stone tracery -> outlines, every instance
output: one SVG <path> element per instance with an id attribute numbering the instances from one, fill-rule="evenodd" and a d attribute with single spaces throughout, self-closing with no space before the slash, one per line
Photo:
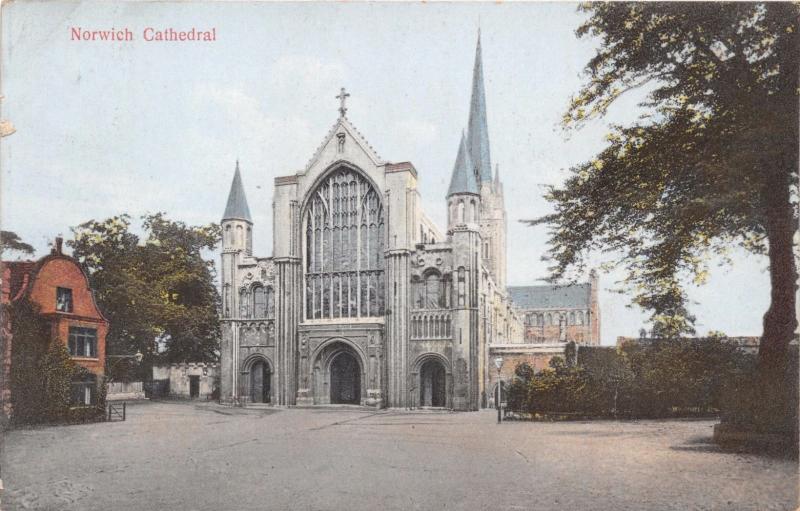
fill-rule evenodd
<path id="1" fill-rule="evenodd" d="M 383 250 L 384 224 L 383 208 L 379 195 L 373 186 L 359 173 L 343 166 L 329 174 L 311 193 L 304 212 L 304 224 L 306 237 L 304 266 L 305 270 L 305 319 L 368 317 L 381 316 L 384 312 L 384 274 Z"/>

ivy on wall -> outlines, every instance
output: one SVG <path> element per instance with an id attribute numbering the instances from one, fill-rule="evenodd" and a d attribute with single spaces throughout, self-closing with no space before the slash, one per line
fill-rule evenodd
<path id="1" fill-rule="evenodd" d="M 12 337 L 11 398 L 13 410 L 12 419 L 13 424 L 33 424 L 55 422 L 70 422 L 78 420 L 95 420 L 103 417 L 105 402 L 105 386 L 102 381 L 98 381 L 95 405 L 81 408 L 71 406 L 72 384 L 89 371 L 73 363 L 63 340 L 51 338 L 50 323 L 39 315 L 36 305 L 24 300 L 3 307 L 3 314 L 7 314 L 11 325 Z"/>

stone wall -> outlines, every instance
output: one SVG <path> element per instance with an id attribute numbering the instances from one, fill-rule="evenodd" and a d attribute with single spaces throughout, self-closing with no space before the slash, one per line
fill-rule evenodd
<path id="1" fill-rule="evenodd" d="M 550 360 L 555 356 L 564 356 L 567 343 L 543 343 L 541 344 L 507 344 L 490 346 L 489 353 L 489 371 L 488 375 L 489 383 L 487 390 L 487 403 L 489 407 L 494 407 L 494 395 L 498 377 L 498 373 L 495 363 L 495 358 L 503 358 L 503 363 L 500 370 L 500 380 L 507 384 L 515 377 L 515 369 L 519 364 L 528 363 L 536 373 L 549 367 Z"/>
<path id="2" fill-rule="evenodd" d="M 214 390 L 218 386 L 219 364 L 193 363 L 180 363 L 167 366 L 153 366 L 153 378 L 158 380 L 169 379 L 170 383 L 169 397 L 190 398 L 190 376 L 199 376 L 199 391 L 197 399 L 205 399 L 210 398 Z"/>

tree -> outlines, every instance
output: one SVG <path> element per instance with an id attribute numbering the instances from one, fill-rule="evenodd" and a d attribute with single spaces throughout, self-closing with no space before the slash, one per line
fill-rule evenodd
<path id="1" fill-rule="evenodd" d="M 683 285 L 688 277 L 698 284 L 706 280 L 708 255 L 725 255 L 733 243 L 769 258 L 771 303 L 764 316 L 758 365 L 763 375 L 783 376 L 788 346 L 796 329 L 795 298 L 797 276 L 792 237 L 797 228 L 798 102 L 798 25 L 800 10 L 797 3 L 589 3 L 578 8 L 590 16 L 576 32 L 579 37 L 591 36 L 599 39 L 597 52 L 587 65 L 587 81 L 571 102 L 563 123 L 568 130 L 578 128 L 589 119 L 604 115 L 617 98 L 641 86 L 649 91 L 643 106 L 649 111 L 630 126 L 613 126 L 607 145 L 593 160 L 575 166 L 563 186 L 549 188 L 546 197 L 555 205 L 555 213 L 529 222 L 549 225 L 553 280 L 564 278 L 571 270 L 583 271 L 587 252 L 600 250 L 618 255 L 615 264 L 627 270 L 625 282 L 634 292 L 633 302 L 651 312 L 655 336 L 669 337 L 694 330 Z"/>
<path id="2" fill-rule="evenodd" d="M 34 249 L 30 244 L 23 242 L 21 238 L 13 231 L 4 231 L 0 230 L 0 248 L 3 252 L 10 251 L 20 252 L 21 254 L 32 256 L 34 253 Z"/>
<path id="3" fill-rule="evenodd" d="M 75 256 L 86 269 L 100 307 L 111 323 L 107 339 L 109 354 L 131 354 L 141 350 L 145 358 L 145 367 L 155 362 L 214 361 L 217 356 L 220 332 L 218 318 L 219 295 L 214 284 L 215 271 L 213 262 L 202 258 L 203 250 L 214 250 L 220 238 L 219 225 L 191 226 L 167 219 L 163 213 L 142 216 L 145 235 L 142 239 L 130 230 L 130 216 L 122 215 L 99 221 L 90 221 L 73 228 L 74 239 L 68 242 Z M 122 370 L 125 364 L 115 364 L 112 369 Z"/>

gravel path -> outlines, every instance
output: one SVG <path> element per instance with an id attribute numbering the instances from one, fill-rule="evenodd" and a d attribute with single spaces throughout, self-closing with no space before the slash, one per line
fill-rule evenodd
<path id="1" fill-rule="evenodd" d="M 2 463 L 4 483 L 3 509 L 68 510 L 352 510 L 405 509 L 436 510 L 791 510 L 796 509 L 798 472 L 796 462 L 758 456 L 720 452 L 710 441 L 713 421 L 670 421 L 555 423 L 508 422 L 498 426 L 491 411 L 471 413 L 372 411 L 350 408 L 277 410 L 247 410 L 186 403 L 146 403 L 128 407 L 128 421 L 11 431 L 6 436 Z"/>

